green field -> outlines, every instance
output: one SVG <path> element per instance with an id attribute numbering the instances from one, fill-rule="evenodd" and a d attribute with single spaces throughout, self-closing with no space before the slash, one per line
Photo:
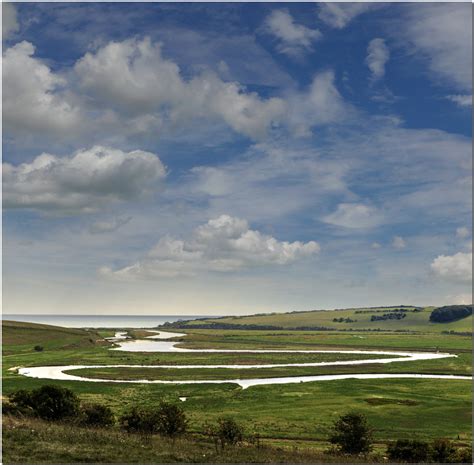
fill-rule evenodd
<path id="1" fill-rule="evenodd" d="M 400 320 L 371 321 L 371 317 L 397 311 L 397 307 L 391 308 L 380 308 L 362 308 L 331 311 L 315 311 L 284 313 L 277 313 L 247 316 L 239 316 L 211 319 L 201 319 L 190 322 L 190 326 L 208 323 L 235 324 L 244 325 L 272 325 L 284 328 L 313 327 L 322 327 L 337 330 L 364 330 L 407 331 L 440 332 L 444 331 L 467 332 L 472 332 L 472 316 L 449 323 L 433 323 L 429 321 L 429 317 L 434 307 L 427 307 L 415 312 L 413 307 L 403 307 L 406 317 Z M 333 322 L 334 318 L 340 318 L 354 320 L 350 322 Z"/>
<path id="2" fill-rule="evenodd" d="M 268 451 L 267 460 L 247 449 L 248 461 L 272 461 L 275 446 L 286 451 L 296 448 L 301 454 L 296 461 L 312 461 L 328 447 L 327 437 L 331 425 L 340 414 L 353 410 L 364 412 L 375 429 L 376 451 L 382 451 L 386 444 L 395 438 L 410 438 L 431 439 L 441 437 L 452 439 L 460 445 L 468 445 L 472 437 L 471 382 L 463 380 L 410 379 L 374 380 L 343 380 L 323 382 L 257 386 L 243 390 L 237 385 L 229 383 L 218 384 L 178 385 L 102 383 L 40 380 L 19 375 L 11 367 L 77 364 L 155 364 L 157 369 L 109 369 L 83 370 L 87 376 L 160 379 L 216 379 L 339 373 L 426 373 L 471 375 L 472 371 L 472 337 L 455 334 L 442 334 L 441 325 L 433 333 L 425 330 L 416 333 L 266 330 L 225 330 L 185 329 L 186 335 L 176 339 L 182 347 L 240 349 L 270 348 L 283 350 L 388 349 L 443 351 L 457 354 L 456 358 L 425 361 L 353 366 L 291 367 L 238 370 L 232 369 L 162 369 L 159 365 L 188 364 L 254 364 L 310 362 L 348 359 L 346 354 L 192 353 L 140 353 L 109 351 L 111 345 L 100 337 L 109 336 L 111 331 L 100 332 L 76 330 L 40 325 L 3 322 L 3 395 L 18 389 L 31 389 L 46 384 L 60 385 L 72 389 L 85 401 L 95 401 L 110 405 L 118 416 L 132 405 L 154 406 L 162 399 L 177 402 L 180 397 L 186 397 L 183 407 L 190 420 L 190 435 L 198 439 L 206 425 L 223 415 L 234 416 L 249 432 L 258 434 Z M 18 432 L 8 430 L 3 446 L 6 457 L 22 456 L 21 447 L 14 445 Z M 160 460 L 176 461 L 185 457 L 164 446 Z M 212 451 L 212 444 L 196 445 L 187 451 L 195 458 L 202 448 Z M 64 445 L 59 457 L 68 458 L 73 446 Z M 58 442 L 61 436 L 56 426 L 47 426 Z M 110 435 L 104 433 L 104 444 L 113 442 Z M 45 348 L 41 353 L 33 349 L 38 343 Z M 145 337 L 147 332 L 135 332 L 136 337 Z M 76 444 L 74 453 L 77 461 L 79 454 Z M 46 439 L 36 438 L 37 446 Z M 135 439 L 123 439 L 133 444 Z"/>

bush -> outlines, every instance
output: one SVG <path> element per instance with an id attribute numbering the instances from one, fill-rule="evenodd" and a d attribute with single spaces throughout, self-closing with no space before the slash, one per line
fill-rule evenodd
<path id="1" fill-rule="evenodd" d="M 387 454 L 389 459 L 397 461 L 410 462 L 416 463 L 429 461 L 430 457 L 430 447 L 427 442 L 415 440 L 398 440 L 394 443 L 390 444 L 387 449 Z"/>
<path id="2" fill-rule="evenodd" d="M 39 345 L 35 345 L 37 346 L 34 346 L 34 350 L 38 352 L 42 352 L 44 350 L 43 346 Z"/>
<path id="3" fill-rule="evenodd" d="M 215 433 L 217 436 L 221 444 L 221 447 L 224 448 L 226 444 L 235 445 L 243 441 L 244 432 L 243 427 L 239 424 L 232 418 L 219 418 L 217 428 Z"/>
<path id="4" fill-rule="evenodd" d="M 161 402 L 158 411 L 158 432 L 164 436 L 170 437 L 174 438 L 185 433 L 187 426 L 187 421 L 186 416 L 182 408 L 176 404 Z"/>
<path id="5" fill-rule="evenodd" d="M 447 306 L 441 307 L 434 309 L 430 315 L 430 321 L 442 323 L 454 321 L 465 318 L 472 314 L 472 305 L 453 305 L 451 306 Z"/>
<path id="6" fill-rule="evenodd" d="M 113 425 L 115 423 L 115 419 L 112 410 L 108 407 L 101 404 L 95 403 L 87 404 L 82 406 L 80 411 L 79 420 L 79 424 L 87 426 L 100 426 L 100 427 Z"/>
<path id="7" fill-rule="evenodd" d="M 120 425 L 128 432 L 133 432 L 145 434 L 153 434 L 158 432 L 160 423 L 159 411 L 137 407 L 132 407 L 129 411 L 123 414 L 120 418 Z"/>
<path id="8" fill-rule="evenodd" d="M 461 463 L 470 464 L 474 463 L 473 460 L 472 449 L 470 448 L 460 448 L 455 451 L 450 457 L 450 462 L 453 463 Z"/>
<path id="9" fill-rule="evenodd" d="M 335 423 L 334 422 L 332 433 L 329 439 L 330 442 L 338 446 L 340 452 L 351 454 L 369 453 L 372 445 L 372 430 L 369 425 L 365 416 L 361 414 L 353 412 L 341 416 Z"/>
<path id="10" fill-rule="evenodd" d="M 60 420 L 76 416 L 79 409 L 79 399 L 72 391 L 66 388 L 59 387 L 52 385 L 45 385 L 37 389 L 30 391 L 20 390 L 13 393 L 9 396 L 10 402 L 19 408 L 24 410 L 31 409 L 32 412 L 39 417 L 46 420 Z"/>
<path id="11" fill-rule="evenodd" d="M 447 463 L 451 461 L 456 450 L 453 444 L 449 441 L 445 439 L 436 439 L 432 444 L 431 457 L 434 462 L 439 463 Z"/>

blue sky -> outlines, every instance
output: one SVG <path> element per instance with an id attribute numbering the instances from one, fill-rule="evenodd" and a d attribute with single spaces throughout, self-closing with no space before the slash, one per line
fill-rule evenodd
<path id="1" fill-rule="evenodd" d="M 3 94 L 4 308 L 7 313 L 230 314 L 372 305 L 470 303 L 472 274 L 471 133 L 472 87 L 471 64 L 471 4 L 361 3 L 195 4 L 163 3 L 129 4 L 20 3 L 3 5 Z"/>

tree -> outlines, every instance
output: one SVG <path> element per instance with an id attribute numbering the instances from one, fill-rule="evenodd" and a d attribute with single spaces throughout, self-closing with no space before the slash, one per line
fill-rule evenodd
<path id="1" fill-rule="evenodd" d="M 416 463 L 421 462 L 427 462 L 430 457 L 430 448 L 428 443 L 424 441 L 400 439 L 394 443 L 390 444 L 387 449 L 387 454 L 390 460 Z"/>
<path id="2" fill-rule="evenodd" d="M 83 425 L 90 426 L 110 426 L 114 424 L 115 420 L 112 410 L 107 406 L 101 404 L 95 403 L 83 405 L 81 408 L 79 419 L 79 423 Z"/>
<path id="3" fill-rule="evenodd" d="M 186 416 L 182 408 L 175 404 L 165 402 L 161 402 L 158 411 L 158 432 L 164 436 L 174 438 L 185 433 L 187 426 L 187 421 Z"/>
<path id="4" fill-rule="evenodd" d="M 35 345 L 37 346 L 34 346 L 34 350 L 38 352 L 42 352 L 44 350 L 43 346 L 39 345 Z"/>
<path id="5" fill-rule="evenodd" d="M 349 454 L 357 454 L 370 452 L 372 444 L 372 430 L 369 425 L 365 416 L 362 414 L 354 412 L 350 412 L 350 413 L 343 415 L 334 423 L 331 435 L 329 439 L 332 444 L 336 444 L 341 452 Z"/>
<path id="6" fill-rule="evenodd" d="M 223 450 L 226 444 L 235 445 L 243 440 L 244 431 L 242 426 L 236 422 L 233 418 L 228 417 L 226 418 L 220 418 L 217 425 L 216 434 L 220 441 Z"/>
<path id="7" fill-rule="evenodd" d="M 36 415 L 45 420 L 60 420 L 76 416 L 79 409 L 79 398 L 69 389 L 52 385 L 45 385 L 37 389 L 30 391 L 20 390 L 11 394 L 9 398 L 11 403 L 23 409 L 30 409 Z"/>

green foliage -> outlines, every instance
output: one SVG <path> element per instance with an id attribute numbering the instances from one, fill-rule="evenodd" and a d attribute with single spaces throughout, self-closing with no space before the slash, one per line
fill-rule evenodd
<path id="1" fill-rule="evenodd" d="M 150 408 L 138 407 L 134 406 L 127 412 L 122 415 L 119 420 L 122 427 L 124 429 L 128 432 L 132 432 L 146 434 L 153 434 L 159 431 L 160 418 L 158 410 Z"/>
<path id="2" fill-rule="evenodd" d="M 158 431 L 161 435 L 174 438 L 183 434 L 186 432 L 187 424 L 186 416 L 182 408 L 175 404 L 165 402 L 161 402 L 158 411 Z"/>
<path id="3" fill-rule="evenodd" d="M 472 315 L 472 305 L 453 305 L 441 307 L 434 309 L 430 316 L 430 321 L 438 323 L 445 323 L 459 320 L 467 317 Z"/>
<path id="4" fill-rule="evenodd" d="M 219 418 L 217 426 L 215 433 L 220 442 L 223 449 L 227 444 L 231 445 L 235 445 L 242 442 L 244 435 L 244 431 L 242 426 L 234 419 L 230 417 L 223 418 Z"/>
<path id="5" fill-rule="evenodd" d="M 79 424 L 86 426 L 109 426 L 114 425 L 115 421 L 114 415 L 110 407 L 101 404 L 95 403 L 87 404 L 81 406 L 79 417 Z"/>
<path id="6" fill-rule="evenodd" d="M 449 463 L 455 455 L 456 449 L 452 442 L 448 440 L 444 439 L 437 439 L 432 443 L 431 450 L 431 456 L 434 462 L 439 463 Z"/>
<path id="7" fill-rule="evenodd" d="M 337 445 L 341 452 L 349 454 L 357 454 L 370 452 L 372 445 L 372 429 L 369 425 L 364 414 L 353 412 L 350 413 L 343 415 L 334 423 L 332 433 L 329 439 L 331 443 Z"/>
<path id="8" fill-rule="evenodd" d="M 34 350 L 38 352 L 42 352 L 44 350 L 43 346 L 39 345 L 35 345 L 34 348 Z"/>
<path id="9" fill-rule="evenodd" d="M 79 400 L 75 393 L 69 389 L 52 385 L 44 385 L 37 389 L 30 391 L 20 390 L 13 393 L 9 396 L 10 403 L 16 405 L 20 411 L 30 409 L 32 413 L 41 418 L 47 420 L 60 420 L 72 417 L 78 415 L 79 405 Z"/>
<path id="10" fill-rule="evenodd" d="M 387 449 L 387 454 L 390 459 L 396 461 L 410 462 L 412 463 L 427 462 L 430 458 L 431 452 L 429 443 L 424 441 L 403 439 L 400 439 L 389 445 Z"/>

